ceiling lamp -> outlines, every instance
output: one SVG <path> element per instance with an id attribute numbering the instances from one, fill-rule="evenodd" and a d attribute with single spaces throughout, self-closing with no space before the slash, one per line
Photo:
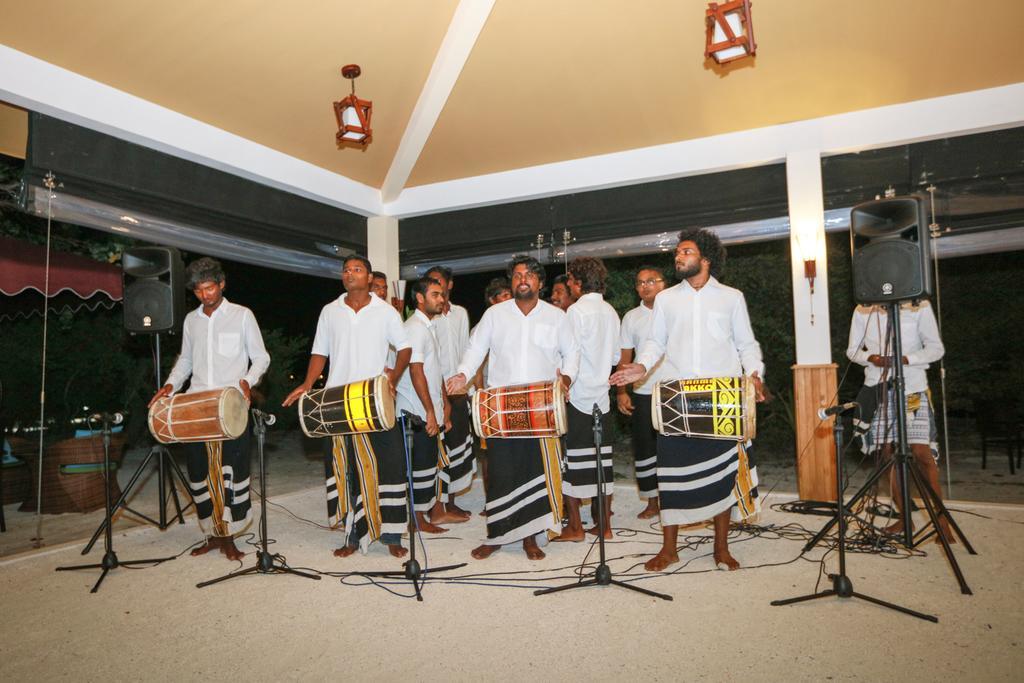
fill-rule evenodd
<path id="1" fill-rule="evenodd" d="M 756 43 L 754 39 L 751 15 L 751 0 L 732 0 L 721 4 L 710 2 L 706 11 L 706 43 L 705 58 L 711 57 L 719 64 L 723 64 L 756 54 Z"/>
<path id="2" fill-rule="evenodd" d="M 338 126 L 336 141 L 339 148 L 347 144 L 355 144 L 365 147 L 372 140 L 372 132 L 370 123 L 372 112 L 372 101 L 359 99 L 356 95 L 354 81 L 362 73 L 359 65 L 351 64 L 342 67 L 341 74 L 346 78 L 352 81 L 352 90 L 350 95 L 333 104 Z"/>

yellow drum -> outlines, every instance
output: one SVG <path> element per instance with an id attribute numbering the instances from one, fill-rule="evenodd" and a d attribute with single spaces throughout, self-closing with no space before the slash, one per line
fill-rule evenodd
<path id="1" fill-rule="evenodd" d="M 656 383 L 652 397 L 651 409 L 654 428 L 663 435 L 670 436 L 681 435 L 715 439 L 744 440 L 754 439 L 756 432 L 756 393 L 752 379 L 748 377 L 718 377 L 696 379 L 664 380 Z"/>
<path id="2" fill-rule="evenodd" d="M 385 374 L 373 378 L 350 383 L 345 385 L 312 391 L 302 395 L 298 404 L 300 426 L 306 435 L 312 437 L 338 436 L 348 434 L 384 431 L 394 427 L 396 417 L 395 400 Z"/>

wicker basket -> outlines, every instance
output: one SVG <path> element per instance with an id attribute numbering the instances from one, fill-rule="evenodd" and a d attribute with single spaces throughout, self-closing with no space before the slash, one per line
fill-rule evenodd
<path id="1" fill-rule="evenodd" d="M 67 512 L 89 512 L 105 507 L 102 436 L 98 435 L 93 437 L 64 439 L 45 447 L 42 472 L 42 513 L 47 514 L 59 514 Z M 18 511 L 34 512 L 36 508 L 36 458 L 27 457 L 31 477 L 30 494 Z M 112 467 L 119 467 L 125 448 L 125 438 L 123 434 L 115 434 L 111 436 L 110 458 Z M 117 481 L 115 468 L 111 491 L 112 502 L 120 496 L 121 491 Z"/>

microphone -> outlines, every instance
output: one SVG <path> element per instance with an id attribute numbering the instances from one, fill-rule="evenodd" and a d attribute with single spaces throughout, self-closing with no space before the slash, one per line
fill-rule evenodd
<path id="1" fill-rule="evenodd" d="M 838 415 L 860 407 L 857 402 L 848 402 L 846 403 L 840 404 L 827 408 L 819 408 L 817 412 L 819 419 L 824 420 L 831 416 Z"/>
<path id="2" fill-rule="evenodd" d="M 265 412 L 257 408 L 252 408 L 252 413 L 255 419 L 261 420 L 268 426 L 273 426 L 276 422 L 276 416 L 273 414 Z"/>
<path id="3" fill-rule="evenodd" d="M 95 422 L 100 422 L 107 421 L 114 425 L 120 424 L 124 421 L 125 413 L 119 412 L 113 413 L 95 413 L 91 415 L 80 417 L 70 419 L 71 424 L 76 425 L 89 424 Z"/>
<path id="4" fill-rule="evenodd" d="M 401 415 L 405 417 L 408 423 L 415 427 L 421 427 L 425 425 L 425 421 L 417 415 L 407 410 L 401 410 Z"/>

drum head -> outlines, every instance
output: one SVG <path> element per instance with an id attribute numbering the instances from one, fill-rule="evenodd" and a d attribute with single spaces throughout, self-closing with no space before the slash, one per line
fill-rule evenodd
<path id="1" fill-rule="evenodd" d="M 481 406 L 489 394 L 489 389 L 482 389 L 474 392 L 471 401 L 471 416 L 474 433 L 479 437 L 484 438 L 488 435 L 483 433 L 481 417 L 480 414 Z"/>
<path id="2" fill-rule="evenodd" d="M 753 440 L 756 436 L 756 391 L 753 379 L 749 376 L 744 376 L 742 385 L 743 391 L 743 437 L 747 440 Z"/>
<path id="3" fill-rule="evenodd" d="M 148 424 L 151 435 L 160 443 L 170 443 L 174 441 L 168 430 L 168 414 L 171 401 L 171 397 L 162 397 L 155 402 L 149 409 L 148 416 Z"/>
<path id="4" fill-rule="evenodd" d="M 663 427 L 661 409 L 661 387 L 662 383 L 660 380 L 654 384 L 651 403 L 651 414 L 652 426 L 655 431 L 661 433 Z"/>
<path id="5" fill-rule="evenodd" d="M 223 433 L 226 439 L 236 439 L 244 433 L 248 424 L 248 411 L 249 405 L 240 389 L 233 387 L 228 387 L 223 390 L 220 399 L 220 420 Z"/>
<path id="6" fill-rule="evenodd" d="M 552 392 L 553 400 L 552 407 L 555 423 L 555 429 L 558 436 L 562 436 L 567 433 L 568 429 L 565 392 L 563 383 L 560 379 L 556 379 L 552 384 Z"/>
<path id="7" fill-rule="evenodd" d="M 392 392 L 386 375 L 381 375 L 374 379 L 374 390 L 380 423 L 384 430 L 388 430 L 394 427 L 396 418 L 396 408 L 395 397 Z"/>

